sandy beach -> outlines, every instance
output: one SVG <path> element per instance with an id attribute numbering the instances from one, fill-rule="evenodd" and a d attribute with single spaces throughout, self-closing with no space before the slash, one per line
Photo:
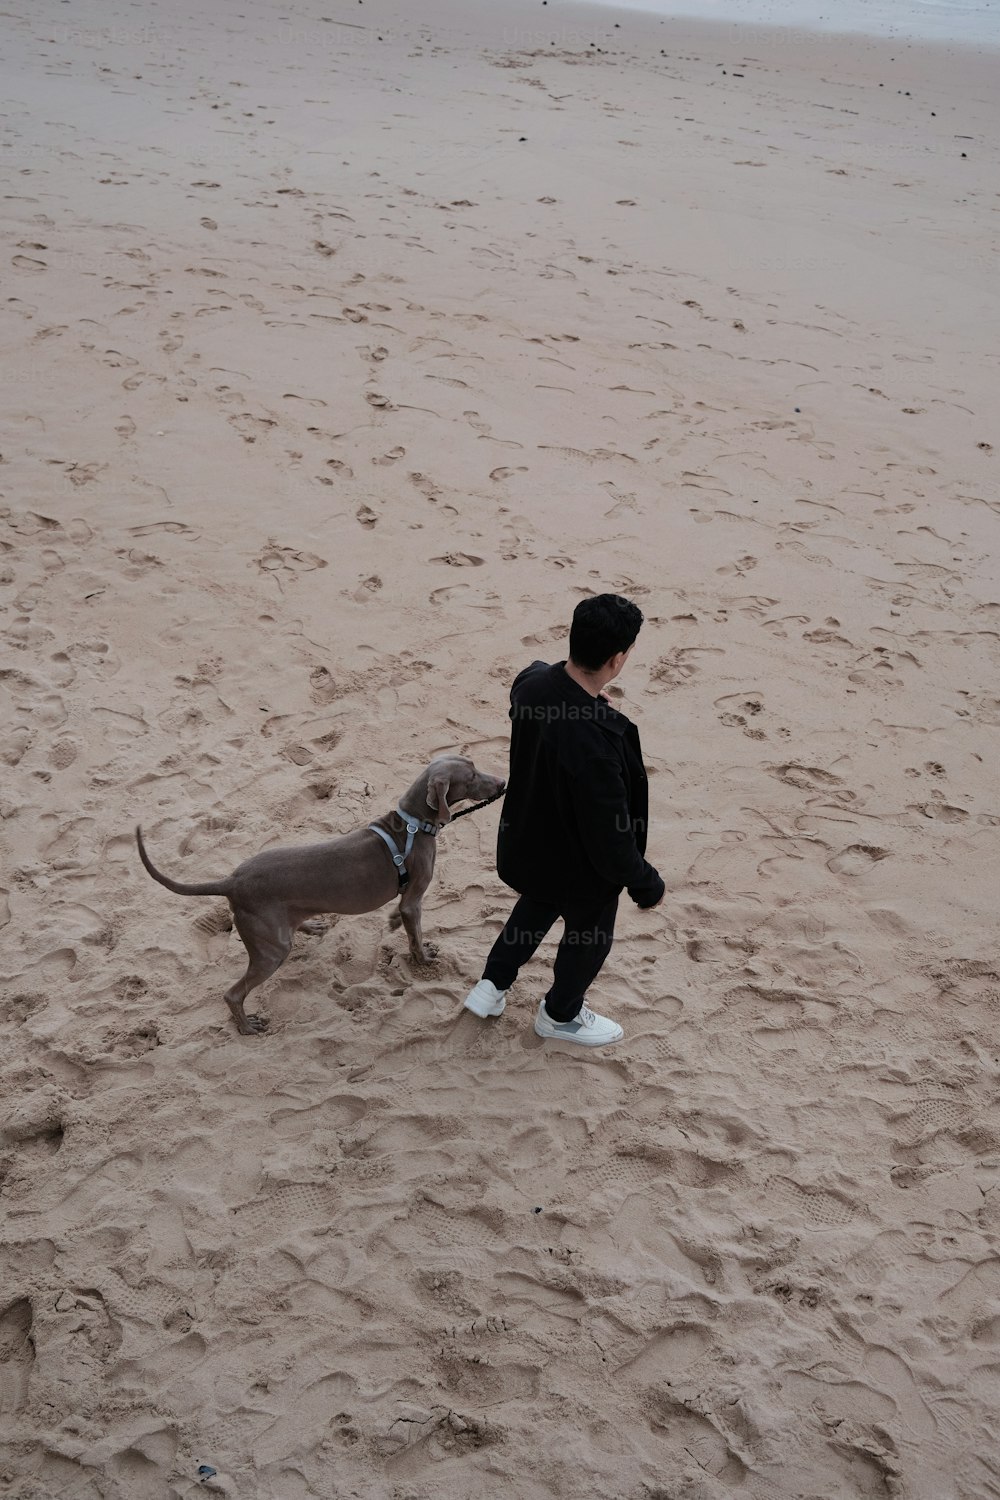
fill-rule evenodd
<path id="1" fill-rule="evenodd" d="M 44 0 L 4 13 L 0 617 L 0 1497 L 10 1500 L 175 1500 L 208 1491 L 254 1500 L 589 1500 L 996 1500 L 1000 1493 L 1000 953 L 997 942 L 1000 692 L 997 54 L 986 50 L 693 21 L 559 4 L 312 0 L 292 13 L 252 0 L 156 7 L 150 0 Z M 617 700 L 640 727 L 651 780 L 650 854 L 669 890 L 655 913 L 624 904 L 615 948 L 590 997 L 627 1035 L 593 1056 L 541 1042 L 530 1028 L 555 944 L 549 940 L 492 1023 L 460 1009 L 514 898 L 495 877 L 496 805 L 445 829 L 423 922 L 441 957 L 418 972 L 383 909 L 305 937 L 258 997 L 270 1032 L 239 1037 L 221 997 L 245 963 L 222 902 L 173 897 L 137 864 L 133 825 L 175 879 L 211 880 L 264 846 L 324 839 L 386 813 L 431 756 L 454 752 L 506 774 L 509 681 L 531 659 L 560 660 L 575 603 L 604 590 L 628 594 L 647 617 Z"/>

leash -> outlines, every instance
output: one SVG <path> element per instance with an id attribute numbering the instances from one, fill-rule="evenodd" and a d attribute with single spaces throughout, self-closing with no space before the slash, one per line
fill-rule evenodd
<path id="1" fill-rule="evenodd" d="M 489 805 L 505 795 L 506 786 L 492 796 L 474 805 L 453 814 L 450 821 L 453 822 L 461 817 L 475 812 Z"/>

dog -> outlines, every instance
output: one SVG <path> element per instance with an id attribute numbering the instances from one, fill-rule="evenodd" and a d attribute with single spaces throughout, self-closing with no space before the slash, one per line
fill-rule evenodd
<path id="1" fill-rule="evenodd" d="M 424 943 L 421 928 L 421 904 L 434 872 L 437 832 L 451 820 L 451 806 L 463 801 L 491 799 L 505 791 L 505 781 L 480 771 L 465 757 L 440 757 L 431 762 L 401 798 L 396 810 L 349 834 L 317 844 L 268 849 L 243 862 L 225 879 L 193 884 L 176 882 L 156 869 L 146 851 L 140 827 L 135 829 L 139 856 L 149 875 L 175 894 L 194 896 L 226 896 L 249 959 L 247 972 L 224 995 L 240 1035 L 257 1035 L 267 1028 L 266 1018 L 245 1013 L 244 1003 L 249 993 L 276 972 L 290 952 L 294 932 L 321 914 L 355 915 L 375 910 L 400 895 L 400 903 L 390 925 L 405 927 L 412 962 L 422 966 L 431 962 L 437 951 Z"/>

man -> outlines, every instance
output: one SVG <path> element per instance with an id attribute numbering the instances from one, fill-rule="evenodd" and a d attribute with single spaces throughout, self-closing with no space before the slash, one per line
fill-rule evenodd
<path id="1" fill-rule="evenodd" d="M 463 1003 L 480 1017 L 501 1015 L 506 993 L 558 917 L 565 925 L 554 963 L 554 982 L 539 1006 L 533 1029 L 540 1037 L 599 1047 L 622 1039 L 622 1027 L 586 1006 L 585 995 L 610 952 L 619 895 L 624 888 L 643 910 L 658 906 L 664 895 L 664 881 L 645 859 L 648 789 L 637 727 L 612 707 L 603 690 L 623 670 L 644 618 L 636 605 L 617 595 L 605 594 L 581 601 L 572 618 L 568 661 L 550 665 L 538 660 L 518 674 L 512 686 L 510 773 L 498 839 L 498 874 L 520 897 L 490 953 L 482 977 Z"/>

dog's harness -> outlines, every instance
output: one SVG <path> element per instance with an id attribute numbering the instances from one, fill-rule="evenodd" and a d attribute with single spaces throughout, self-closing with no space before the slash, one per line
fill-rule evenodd
<path id="1" fill-rule="evenodd" d="M 388 831 L 373 823 L 367 827 L 379 835 L 388 848 L 397 871 L 399 893 L 404 892 L 409 882 L 409 874 L 406 868 L 406 861 L 411 852 L 416 832 L 423 832 L 435 838 L 443 825 L 421 820 L 406 812 L 397 804 L 396 814 L 402 819 L 406 828 L 406 839 L 402 853 L 397 847 L 393 837 Z M 485 807 L 505 794 L 505 787 L 489 798 L 453 814 L 451 821 Z"/>
<path id="2" fill-rule="evenodd" d="M 405 812 L 397 805 L 396 813 L 404 822 L 406 829 L 406 836 L 404 850 L 400 852 L 391 834 L 386 830 L 374 823 L 367 826 L 370 830 L 376 832 L 386 844 L 397 869 L 398 882 L 400 894 L 405 890 L 409 882 L 409 874 L 406 868 L 406 861 L 411 852 L 416 832 L 422 832 L 436 837 L 441 825 L 421 820 Z"/>

